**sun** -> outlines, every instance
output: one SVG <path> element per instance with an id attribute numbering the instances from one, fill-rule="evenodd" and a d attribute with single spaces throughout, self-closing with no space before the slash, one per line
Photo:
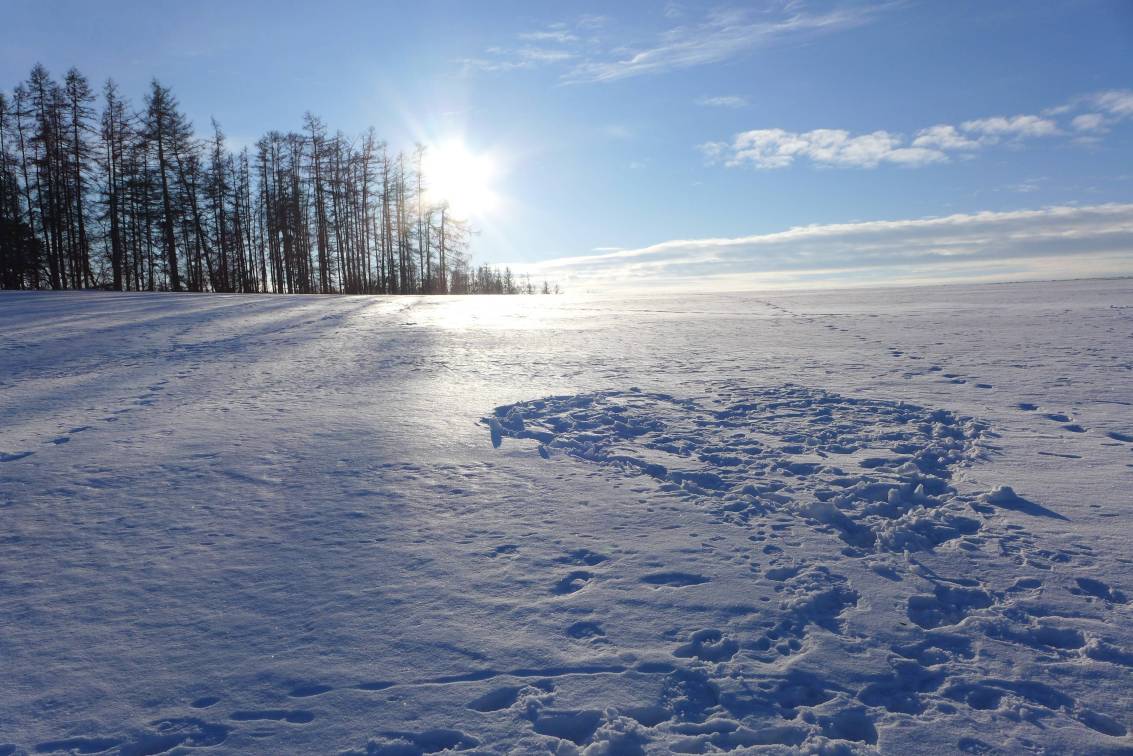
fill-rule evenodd
<path id="1" fill-rule="evenodd" d="M 427 146 L 423 157 L 422 170 L 427 201 L 434 204 L 447 204 L 453 214 L 463 218 L 483 216 L 491 212 L 498 204 L 498 196 L 492 186 L 498 170 L 497 162 L 487 153 L 472 152 L 460 139 L 451 139 Z"/>

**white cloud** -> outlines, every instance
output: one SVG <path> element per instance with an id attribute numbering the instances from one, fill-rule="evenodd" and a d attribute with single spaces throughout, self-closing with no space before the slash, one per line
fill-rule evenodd
<path id="1" fill-rule="evenodd" d="M 965 121 L 959 125 L 939 124 L 919 130 L 910 140 L 900 133 L 882 130 L 857 135 L 842 129 L 819 129 L 803 132 L 795 132 L 777 128 L 756 129 L 737 133 L 730 142 L 711 141 L 698 146 L 709 162 L 719 162 L 731 167 L 748 165 L 761 169 L 783 168 L 805 159 L 818 166 L 874 168 L 885 163 L 914 167 L 947 162 L 957 155 L 970 156 L 978 150 L 1002 143 L 1017 145 L 1027 140 L 1065 136 L 1066 132 L 1053 118 L 1022 114 L 1013 116 L 995 116 Z M 1104 133 L 1117 116 L 1106 116 L 1096 113 L 1083 113 L 1073 118 L 1068 125 L 1078 132 Z M 1133 108 L 1133 93 L 1109 92 L 1087 98 L 1112 113 L 1124 113 L 1126 108 Z M 1075 106 L 1068 105 L 1058 109 L 1062 116 L 1075 111 Z"/>
<path id="2" fill-rule="evenodd" d="M 781 232 L 740 237 L 672 240 L 636 249 L 609 250 L 596 254 L 552 260 L 526 267 L 535 275 L 552 277 L 574 289 L 585 287 L 673 286 L 708 288 L 757 288 L 775 285 L 809 285 L 990 277 L 997 280 L 1127 274 L 1133 267 L 1133 204 L 1107 204 L 1086 207 L 1068 206 L 1001 212 L 983 212 L 907 220 L 862 222 L 795 227 Z"/>
<path id="3" fill-rule="evenodd" d="M 1043 111 L 1045 116 L 1077 114 L 1070 120 L 1070 127 L 1081 135 L 1075 141 L 1088 144 L 1097 143 L 1099 135 L 1107 133 L 1117 124 L 1133 115 L 1133 90 L 1105 90 L 1077 97 L 1066 103 Z"/>
<path id="4" fill-rule="evenodd" d="M 727 96 L 709 96 L 698 98 L 695 103 L 701 106 L 732 108 L 736 109 L 748 106 L 748 101 L 742 96 L 729 95 Z"/>
<path id="5" fill-rule="evenodd" d="M 954 125 L 941 124 L 924 129 L 918 132 L 912 143 L 914 147 L 944 150 L 965 150 L 974 149 L 980 146 L 979 142 L 961 134 Z"/>
<path id="6" fill-rule="evenodd" d="M 1133 91 L 1127 90 L 1110 90 L 1092 95 L 1092 102 L 1099 108 L 1115 116 L 1122 118 L 1133 115 Z"/>
<path id="7" fill-rule="evenodd" d="M 1052 136 L 1061 133 L 1054 121 L 1033 115 L 1018 115 L 1013 117 L 996 116 L 992 117 L 967 121 L 963 123 L 961 128 L 965 131 L 991 139 L 1008 138 L 1022 138 Z"/>
<path id="8" fill-rule="evenodd" d="M 838 129 L 821 129 L 800 133 L 776 129 L 763 129 L 743 132 L 737 135 L 731 144 L 711 142 L 701 146 L 701 150 L 712 160 L 723 159 L 727 166 L 750 164 L 763 169 L 785 168 L 798 159 L 807 159 L 818 165 L 871 168 L 885 162 L 908 166 L 917 166 L 947 160 L 946 155 L 939 150 L 917 145 L 906 145 L 899 135 L 884 131 L 854 136 L 847 131 Z"/>
<path id="9" fill-rule="evenodd" d="M 1106 130 L 1105 122 L 1106 120 L 1104 115 L 1097 113 L 1086 113 L 1074 117 L 1071 122 L 1074 129 L 1078 131 L 1094 132 L 1098 132 Z"/>

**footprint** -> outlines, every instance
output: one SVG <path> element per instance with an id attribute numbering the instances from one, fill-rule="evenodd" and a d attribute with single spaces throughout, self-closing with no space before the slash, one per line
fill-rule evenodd
<path id="1" fill-rule="evenodd" d="M 966 617 L 970 612 L 991 607 L 994 602 L 992 596 L 982 589 L 977 588 L 937 585 L 932 595 L 915 594 L 908 599 L 906 614 L 911 621 L 925 629 L 931 629 L 942 626 L 956 624 Z"/>
<path id="2" fill-rule="evenodd" d="M 594 734 L 602 720 L 603 716 L 601 712 L 597 710 L 565 711 L 561 710 L 544 710 L 539 712 L 533 722 L 533 729 L 538 733 L 573 742 L 577 745 L 582 745 Z"/>
<path id="3" fill-rule="evenodd" d="M 479 740 L 466 734 L 460 730 L 437 728 L 418 733 L 393 731 L 389 731 L 381 733 L 381 742 L 370 742 L 363 753 L 394 754 L 437 753 L 444 751 L 462 751 L 474 748 L 480 744 Z"/>
<path id="4" fill-rule="evenodd" d="M 317 696 L 333 690 L 332 686 L 321 684 L 304 684 L 296 687 L 289 691 L 288 696 L 295 698 L 301 698 Z"/>
<path id="5" fill-rule="evenodd" d="M 1025 402 L 1021 402 L 1016 405 L 1018 409 L 1025 411 L 1033 411 L 1038 409 L 1038 405 L 1031 403 Z"/>
<path id="6" fill-rule="evenodd" d="M 1108 736 L 1115 737 L 1124 737 L 1127 733 L 1127 728 L 1119 722 L 1101 713 L 1088 710 L 1083 710 L 1077 717 L 1078 721 L 1096 731 Z"/>
<path id="7" fill-rule="evenodd" d="M 1065 430 L 1076 433 L 1084 433 L 1086 429 L 1080 425 L 1076 424 L 1066 424 L 1062 426 Z"/>
<path id="8" fill-rule="evenodd" d="M 518 699 L 519 693 L 525 686 L 506 686 L 489 691 L 465 705 L 467 708 L 482 712 L 497 711 L 511 707 Z"/>
<path id="9" fill-rule="evenodd" d="M 585 548 L 581 548 L 573 551 L 567 555 L 556 560 L 557 563 L 591 566 L 595 566 L 609 559 L 607 556 L 597 553 Z"/>
<path id="10" fill-rule="evenodd" d="M 364 682 L 354 686 L 355 689 L 359 690 L 375 692 L 385 690 L 392 687 L 398 683 L 387 681 L 372 681 L 370 682 Z"/>
<path id="11" fill-rule="evenodd" d="M 643 576 L 639 581 L 656 587 L 668 586 L 666 587 L 685 587 L 707 583 L 711 579 L 699 574 L 675 571 L 667 572 L 655 573 Z"/>
<path id="12" fill-rule="evenodd" d="M 1088 595 L 1115 604 L 1124 604 L 1127 600 L 1123 592 L 1112 588 L 1102 581 L 1093 578 L 1082 577 L 1074 579 L 1079 588 L 1070 590 L 1074 595 Z"/>
<path id="13" fill-rule="evenodd" d="M 211 707 L 217 703 L 222 699 L 218 696 L 206 696 L 194 700 L 190 705 L 194 708 L 201 709 Z"/>
<path id="14" fill-rule="evenodd" d="M 582 570 L 577 570 L 569 573 L 560 580 L 552 589 L 552 593 L 559 595 L 566 595 L 574 593 L 585 587 L 593 577 L 592 573 Z"/>
<path id="15" fill-rule="evenodd" d="M 869 713 L 863 709 L 846 709 L 828 717 L 819 717 L 819 723 L 825 735 L 832 739 L 862 742 L 869 744 L 876 744 L 878 737 L 878 732 Z"/>
<path id="16" fill-rule="evenodd" d="M 1114 440 L 1129 443 L 1133 443 L 1133 435 L 1123 433 L 1114 431 L 1112 431 L 1105 434 L 1110 438 Z"/>
<path id="17" fill-rule="evenodd" d="M 580 621 L 572 624 L 566 630 L 566 634 L 570 637 L 577 639 L 584 640 L 597 639 L 605 637 L 606 633 L 600 624 L 596 622 L 586 621 Z"/>
<path id="18" fill-rule="evenodd" d="M 14 461 L 25 458 L 35 453 L 31 451 L 22 451 L 18 452 L 8 453 L 0 452 L 0 462 L 7 462 Z"/>
<path id="19" fill-rule="evenodd" d="M 672 652 L 674 656 L 685 658 L 695 657 L 703 661 L 720 662 L 730 660 L 737 652 L 740 646 L 735 640 L 725 637 L 719 629 L 709 628 L 694 632 L 687 643 L 682 645 Z"/>
<path id="20" fill-rule="evenodd" d="M 1060 413 L 1047 413 L 1045 416 L 1046 418 L 1055 422 L 1066 423 L 1070 422 L 1070 417 L 1064 414 Z"/>
<path id="21" fill-rule="evenodd" d="M 140 734 L 130 743 L 123 746 L 119 752 L 119 756 L 127 756 L 164 753 L 180 746 L 192 748 L 206 748 L 224 743 L 231 729 L 224 725 L 191 717 L 158 720 L 150 723 L 154 731 Z"/>
<path id="22" fill-rule="evenodd" d="M 36 745 L 35 750 L 40 753 L 98 754 L 122 744 L 121 738 L 77 737 L 50 741 L 42 742 Z"/>
<path id="23" fill-rule="evenodd" d="M 801 572 L 802 566 L 795 566 L 787 566 L 768 569 L 764 574 L 769 579 L 778 582 L 782 582 L 791 579 Z"/>
<path id="24" fill-rule="evenodd" d="M 230 719 L 237 721 L 282 721 L 293 724 L 303 724 L 311 722 L 316 718 L 313 712 L 301 710 L 291 710 L 273 709 L 271 710 L 239 710 L 230 714 Z"/>

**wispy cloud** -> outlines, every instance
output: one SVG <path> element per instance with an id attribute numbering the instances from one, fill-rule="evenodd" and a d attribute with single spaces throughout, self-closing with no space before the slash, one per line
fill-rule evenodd
<path id="1" fill-rule="evenodd" d="M 568 61 L 576 57 L 574 53 L 565 49 L 549 46 L 526 45 L 514 48 L 487 48 L 483 57 L 463 59 L 461 62 L 466 72 L 476 70 L 490 72 L 502 72 L 535 68 L 540 66 Z"/>
<path id="2" fill-rule="evenodd" d="M 912 167 L 947 162 L 956 157 L 966 157 L 981 149 L 1000 144 L 1020 145 L 1029 140 L 1064 136 L 1071 134 L 1098 136 L 1120 121 L 1133 115 L 1133 91 L 1113 90 L 1076 98 L 1072 103 L 1047 110 L 1043 115 L 1024 114 L 973 119 L 957 124 L 939 124 L 921 129 L 910 137 L 886 129 L 858 135 L 842 129 L 817 129 L 799 133 L 775 127 L 738 132 L 730 141 L 713 141 L 698 146 L 709 161 L 733 167 L 750 166 L 760 169 L 785 168 L 801 160 L 828 167 L 874 168 L 884 163 Z M 1058 117 L 1070 119 L 1060 125 Z M 1082 108 L 1096 108 L 1083 114 Z"/>
<path id="3" fill-rule="evenodd" d="M 579 38 L 574 34 L 562 28 L 553 28 L 546 30 L 521 33 L 517 36 L 521 39 L 536 42 L 551 42 L 564 45 L 577 42 Z"/>
<path id="4" fill-rule="evenodd" d="M 1002 212 L 984 212 L 918 219 L 803 226 L 780 232 L 740 237 L 672 240 L 642 248 L 610 250 L 595 254 L 552 260 L 529 267 L 532 273 L 569 283 L 573 288 L 659 286 L 756 288 L 780 285 L 806 285 L 925 280 L 935 277 L 1017 279 L 1129 273 L 1133 264 L 1133 204 L 1106 204 L 1085 207 L 1065 206 Z"/>
<path id="5" fill-rule="evenodd" d="M 715 9 L 692 19 L 688 10 L 678 3 L 668 3 L 660 13 L 669 24 L 678 23 L 646 39 L 627 42 L 622 34 L 604 33 L 611 20 L 602 16 L 581 16 L 571 24 L 562 23 L 518 34 L 515 43 L 492 47 L 482 55 L 460 61 L 467 70 L 502 71 L 531 68 L 540 63 L 569 63 L 559 72 L 563 83 L 586 83 L 607 82 L 639 76 L 654 75 L 731 60 L 781 39 L 794 39 L 853 28 L 870 22 L 884 5 L 851 4 L 821 11 L 810 11 L 801 2 L 771 3 L 761 9 L 743 8 Z M 552 44 L 561 55 L 558 59 L 535 59 L 523 52 L 532 43 L 545 49 Z"/>
<path id="6" fill-rule="evenodd" d="M 717 107 L 737 109 L 747 107 L 749 103 L 747 99 L 741 96 L 730 95 L 724 96 L 709 96 L 701 97 L 696 100 L 697 105 L 708 107 Z"/>
<path id="7" fill-rule="evenodd" d="M 786 4 L 759 13 L 746 9 L 728 9 L 711 11 L 701 22 L 678 26 L 667 30 L 654 40 L 598 59 L 581 62 L 564 76 L 565 80 L 573 82 L 604 82 L 646 75 L 652 75 L 725 61 L 748 53 L 781 38 L 842 30 L 865 24 L 876 12 L 876 7 L 864 5 L 814 13 L 801 9 L 795 4 Z"/>
<path id="8" fill-rule="evenodd" d="M 458 60 L 466 73 L 475 71 L 502 72 L 529 69 L 574 61 L 580 56 L 580 47 L 584 41 L 578 34 L 584 23 L 596 23 L 600 17 L 582 17 L 573 26 L 559 22 L 543 28 L 519 33 L 514 40 L 514 44 L 493 46 L 485 49 L 480 56 Z"/>

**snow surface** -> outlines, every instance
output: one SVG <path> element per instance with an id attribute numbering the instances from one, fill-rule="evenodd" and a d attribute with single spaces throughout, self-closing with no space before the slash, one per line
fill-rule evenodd
<path id="1" fill-rule="evenodd" d="M 597 297 L 380 298 L 8 292 L 0 301 L 0 754 L 217 752 L 406 754 L 439 751 L 597 753 L 763 751 L 928 753 L 1133 752 L 1133 527 L 1133 280 L 1105 281 L 776 294 Z"/>

